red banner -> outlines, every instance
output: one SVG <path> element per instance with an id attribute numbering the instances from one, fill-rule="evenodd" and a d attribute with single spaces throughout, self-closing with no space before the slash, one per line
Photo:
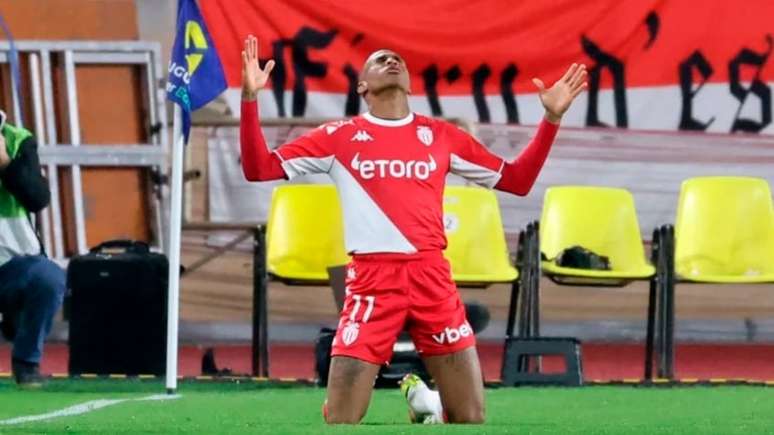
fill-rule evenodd
<path id="1" fill-rule="evenodd" d="M 433 114 L 440 114 L 438 97 L 472 95 L 480 120 L 488 121 L 479 106 L 490 96 L 502 96 L 508 122 L 514 122 L 510 107 L 514 95 L 533 93 L 532 76 L 552 81 L 561 76 L 571 62 L 584 62 L 590 67 L 589 96 L 592 102 L 596 93 L 611 89 L 617 125 L 624 127 L 631 125 L 617 105 L 625 104 L 627 89 L 674 86 L 682 105 L 671 128 L 704 130 L 711 117 L 696 118 L 690 104 L 700 96 L 703 85 L 724 84 L 725 100 L 740 107 L 748 100 L 759 99 L 761 107 L 749 122 L 727 127 L 732 131 L 761 131 L 771 124 L 771 85 L 774 80 L 774 64 L 771 60 L 774 7 L 772 0 L 732 2 L 726 0 L 686 1 L 636 0 L 558 1 L 516 2 L 509 0 L 435 0 L 386 2 L 379 0 L 199 0 L 231 87 L 238 87 L 241 73 L 240 52 L 245 36 L 253 33 L 259 38 L 261 59 L 273 58 L 278 62 L 273 83 L 275 97 L 282 99 L 282 91 L 352 94 L 357 75 L 367 55 L 378 48 L 391 48 L 404 57 L 412 74 L 412 95 L 426 96 Z M 586 117 L 586 125 L 596 125 L 593 114 Z M 306 107 L 293 107 L 294 114 L 303 114 Z M 744 118 L 739 112 L 731 122 Z"/>

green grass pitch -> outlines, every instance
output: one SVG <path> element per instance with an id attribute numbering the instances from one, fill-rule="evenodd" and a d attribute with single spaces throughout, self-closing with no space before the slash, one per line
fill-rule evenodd
<path id="1" fill-rule="evenodd" d="M 409 424 L 405 402 L 397 390 L 376 390 L 366 418 L 360 426 L 325 426 L 320 413 L 325 390 L 313 387 L 293 387 L 248 383 L 182 383 L 179 390 L 181 397 L 170 401 L 126 401 L 87 413 L 44 421 L 7 425 L 1 422 L 12 418 L 48 413 L 93 400 L 139 398 L 163 392 L 163 385 L 156 381 L 120 380 L 54 380 L 40 391 L 20 391 L 8 380 L 0 381 L 0 433 L 69 433 L 92 434 L 155 433 L 237 434 L 241 433 L 274 434 L 359 433 L 380 434 L 427 433 L 612 434 L 751 434 L 774 433 L 774 389 L 745 386 L 649 388 L 625 386 L 566 388 L 499 388 L 487 390 L 487 423 L 479 427 L 443 425 L 434 427 Z"/>

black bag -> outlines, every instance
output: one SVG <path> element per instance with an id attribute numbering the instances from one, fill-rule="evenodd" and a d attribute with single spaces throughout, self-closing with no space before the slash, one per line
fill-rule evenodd
<path id="1" fill-rule="evenodd" d="M 161 375 L 165 372 L 167 315 L 166 300 L 168 276 L 168 262 L 165 255 L 150 252 L 147 243 L 125 240 L 116 240 L 102 243 L 87 254 L 75 257 L 69 263 L 67 278 L 68 287 L 71 293 L 69 304 L 70 323 L 69 334 L 69 373 L 74 374 L 88 373 L 105 374 L 148 374 Z"/>
<path id="2" fill-rule="evenodd" d="M 574 246 L 564 250 L 556 257 L 555 262 L 558 266 L 571 268 L 595 270 L 611 270 L 609 259 L 608 257 L 599 255 L 587 249 L 580 246 Z"/>
<path id="3" fill-rule="evenodd" d="M 390 364 L 381 367 L 375 382 L 375 388 L 396 388 L 400 380 L 408 373 L 413 373 L 421 377 L 426 382 L 430 382 L 430 377 L 408 334 L 404 333 L 399 336 Z M 326 387 L 330 368 L 332 343 L 337 330 L 329 328 L 322 328 L 319 333 L 315 345 L 316 372 L 318 377 L 317 385 Z"/>

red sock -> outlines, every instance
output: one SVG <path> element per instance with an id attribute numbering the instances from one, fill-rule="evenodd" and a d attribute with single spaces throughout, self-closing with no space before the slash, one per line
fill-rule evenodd
<path id="1" fill-rule="evenodd" d="M 323 403 L 322 407 L 322 411 L 325 422 L 327 422 L 328 418 L 328 413 L 327 400 Z"/>

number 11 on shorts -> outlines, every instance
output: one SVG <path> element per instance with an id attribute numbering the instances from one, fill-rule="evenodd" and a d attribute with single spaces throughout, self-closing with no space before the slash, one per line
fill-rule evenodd
<path id="1" fill-rule="evenodd" d="M 342 331 L 341 335 L 344 345 L 348 346 L 358 339 L 360 324 L 357 319 L 362 304 L 362 300 L 365 299 L 367 305 L 363 314 L 361 321 L 364 324 L 368 322 L 373 311 L 375 303 L 375 296 L 370 296 L 352 295 L 352 299 L 354 300 L 354 307 L 353 307 L 348 320 Z"/>
<path id="2" fill-rule="evenodd" d="M 367 303 L 367 306 L 363 315 L 362 320 L 361 318 L 362 323 L 367 323 L 372 313 L 375 303 L 375 296 L 364 296 Z M 349 320 L 352 322 L 356 322 L 358 313 L 360 311 L 362 296 L 360 295 L 352 295 L 352 298 L 355 302 L 355 304 L 350 315 Z"/>

